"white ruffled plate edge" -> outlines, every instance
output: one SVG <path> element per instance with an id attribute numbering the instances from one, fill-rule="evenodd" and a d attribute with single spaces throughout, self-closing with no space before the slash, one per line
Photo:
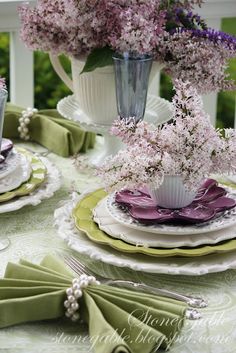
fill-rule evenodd
<path id="1" fill-rule="evenodd" d="M 126 242 L 137 246 L 166 248 L 183 247 L 183 246 L 194 247 L 201 245 L 211 245 L 219 243 L 219 242 L 232 239 L 236 237 L 236 227 L 232 226 L 222 230 L 217 231 L 213 231 L 210 233 L 176 235 L 170 234 L 161 234 L 142 231 L 130 228 L 118 222 L 113 218 L 111 216 L 107 209 L 107 197 L 102 199 L 93 210 L 93 216 L 94 220 L 99 226 L 99 228 L 115 239 L 119 239 Z"/>
<path id="2" fill-rule="evenodd" d="M 19 198 L 13 199 L 7 202 L 0 204 L 0 213 L 5 213 L 15 211 L 20 209 L 25 206 L 30 205 L 35 206 L 41 203 L 43 199 L 51 198 L 55 192 L 61 187 L 61 174 L 55 165 L 45 157 L 40 157 L 40 159 L 47 168 L 47 172 L 45 181 L 36 189 L 30 194 Z"/>
<path id="3" fill-rule="evenodd" d="M 57 229 L 58 235 L 66 242 L 69 247 L 77 252 L 88 256 L 92 259 L 111 265 L 119 267 L 126 267 L 136 271 L 140 271 L 148 273 L 158 273 L 176 275 L 202 275 L 210 273 L 220 272 L 236 268 L 236 251 L 222 254 L 214 254 L 192 259 L 186 258 L 171 257 L 165 258 L 155 258 L 142 255 L 130 255 L 119 252 L 107 246 L 98 245 L 89 240 L 86 235 L 76 229 L 72 215 L 72 211 L 78 202 L 86 195 L 96 190 L 96 188 L 85 191 L 82 195 L 78 196 L 75 192 L 72 196 L 72 199 L 68 200 L 59 208 L 55 210 L 54 214 L 55 226 Z"/>

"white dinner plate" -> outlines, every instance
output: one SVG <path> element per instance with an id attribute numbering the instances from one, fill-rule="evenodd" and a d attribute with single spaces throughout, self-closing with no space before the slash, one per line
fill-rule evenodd
<path id="1" fill-rule="evenodd" d="M 17 188 L 23 183 L 28 180 L 31 174 L 31 166 L 30 162 L 27 157 L 22 154 L 18 153 L 20 154 L 20 162 L 14 170 L 9 174 L 3 178 L 0 179 L 0 193 L 4 193 L 13 190 Z"/>
<path id="2" fill-rule="evenodd" d="M 176 275 L 201 275 L 216 272 L 221 272 L 230 269 L 236 269 L 236 251 L 228 252 L 230 253 L 208 255 L 200 257 L 194 257 L 194 259 L 181 257 L 158 258 L 139 254 L 134 254 L 130 255 L 126 253 L 121 253 L 109 247 L 100 245 L 97 244 L 88 239 L 86 235 L 76 229 L 72 215 L 72 210 L 76 205 L 86 194 L 85 192 L 81 195 L 74 194 L 72 199 L 56 210 L 54 214 L 55 224 L 58 231 L 58 235 L 66 241 L 69 247 L 79 253 L 89 256 L 91 259 L 100 261 L 107 264 L 119 267 L 126 267 L 136 271 L 142 271 L 148 273 L 162 273 Z M 94 191 L 90 189 L 87 193 Z"/>
<path id="3" fill-rule="evenodd" d="M 117 222 L 109 213 L 106 206 L 107 202 L 107 197 L 99 202 L 93 211 L 94 221 L 100 226 L 98 227 L 112 237 L 137 246 L 167 248 L 184 247 L 182 246 L 194 247 L 207 244 L 208 245 L 218 243 L 222 241 L 232 239 L 236 237 L 236 228 L 235 225 L 224 230 L 215 231 L 210 233 L 192 234 L 177 235 L 171 234 L 167 235 L 163 234 L 152 233 L 130 228 Z"/>

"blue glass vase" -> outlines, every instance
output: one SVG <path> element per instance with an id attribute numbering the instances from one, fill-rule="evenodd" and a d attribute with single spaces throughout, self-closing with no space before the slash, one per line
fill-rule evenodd
<path id="1" fill-rule="evenodd" d="M 117 108 L 120 118 L 126 119 L 132 117 L 137 122 L 143 119 L 145 112 L 149 77 L 153 61 L 153 57 L 149 55 L 136 56 L 129 53 L 125 53 L 123 54 L 114 54 L 113 58 L 115 70 L 116 92 L 117 104 Z"/>

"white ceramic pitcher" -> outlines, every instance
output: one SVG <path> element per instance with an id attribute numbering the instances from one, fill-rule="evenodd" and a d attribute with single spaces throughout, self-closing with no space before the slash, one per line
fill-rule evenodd
<path id="1" fill-rule="evenodd" d="M 98 68 L 91 72 L 80 74 L 86 61 L 82 59 L 76 59 L 70 56 L 72 75 L 72 80 L 67 74 L 62 66 L 58 57 L 50 53 L 50 59 L 53 67 L 58 75 L 74 94 L 77 101 L 81 109 L 90 121 L 95 124 L 99 124 L 109 126 L 111 126 L 117 115 L 116 101 L 115 82 L 114 66 L 109 66 L 101 68 Z M 154 61 L 149 81 L 149 88 L 151 84 L 153 88 L 158 93 L 159 72 L 162 67 L 162 65 Z"/>

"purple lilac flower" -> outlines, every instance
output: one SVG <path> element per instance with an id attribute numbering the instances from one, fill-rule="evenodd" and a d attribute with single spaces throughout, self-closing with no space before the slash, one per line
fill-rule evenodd
<path id="1" fill-rule="evenodd" d="M 157 58 L 166 64 L 165 71 L 174 79 L 178 78 L 184 81 L 189 81 L 197 89 L 199 93 L 206 93 L 214 91 L 227 90 L 231 90 L 235 89 L 235 84 L 232 80 L 228 80 L 228 75 L 225 71 L 228 66 L 228 60 L 231 58 L 236 56 L 236 49 L 232 41 L 226 42 L 225 39 L 218 39 L 218 41 L 214 41 L 210 38 L 203 38 L 193 34 L 193 31 L 183 31 L 181 30 L 173 34 L 166 33 L 163 37 L 161 42 L 159 42 Z"/>
<path id="2" fill-rule="evenodd" d="M 205 22 L 199 15 L 195 14 L 191 11 L 187 11 L 183 8 L 179 8 L 172 10 L 169 12 L 167 12 L 167 21 L 166 30 L 172 34 L 181 29 L 187 29 L 185 30 L 192 29 L 207 29 L 207 26 Z"/>
<path id="3" fill-rule="evenodd" d="M 227 49 L 236 51 L 236 37 L 232 36 L 229 34 L 214 29 L 208 28 L 209 29 L 201 30 L 195 29 L 191 31 L 193 37 L 203 38 L 208 40 L 216 44 L 217 45 L 219 44 L 225 46 Z"/>

